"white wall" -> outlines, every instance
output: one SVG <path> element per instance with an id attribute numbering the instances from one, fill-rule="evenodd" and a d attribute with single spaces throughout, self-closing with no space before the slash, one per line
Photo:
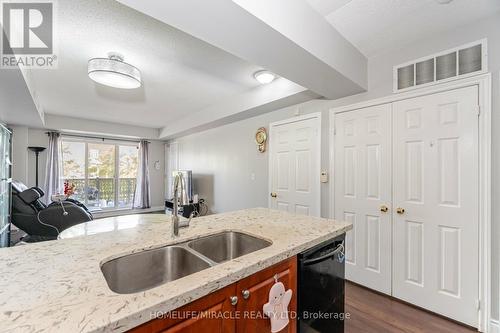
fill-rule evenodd
<path id="1" fill-rule="evenodd" d="M 12 174 L 13 179 L 26 183 L 28 182 L 28 150 L 25 148 L 28 147 L 28 127 L 14 126 L 9 126 L 16 134 L 15 141 L 13 137 L 12 144 L 13 157 L 13 161 L 18 166 L 12 169 Z"/>
<path id="2" fill-rule="evenodd" d="M 316 100 L 279 110 L 274 112 L 177 139 L 179 143 L 179 160 L 181 168 L 192 169 L 195 180 L 195 188 L 207 201 L 213 211 L 222 212 L 242 208 L 261 206 L 268 206 L 268 154 L 258 154 L 253 137 L 255 131 L 262 126 L 268 127 L 270 122 L 291 117 L 298 111 L 302 114 L 321 111 L 323 115 L 322 169 L 329 169 L 328 153 L 329 147 L 327 138 L 328 118 L 328 110 L 332 107 L 351 104 L 392 94 L 392 66 L 487 37 L 489 52 L 489 69 L 493 74 L 492 151 L 492 196 L 493 208 L 492 215 L 493 233 L 492 314 L 494 319 L 499 319 L 499 292 L 500 241 L 500 206 L 495 204 L 500 201 L 500 175 L 497 171 L 500 167 L 500 26 L 500 15 L 445 33 L 437 33 L 423 40 L 407 45 L 397 47 L 369 60 L 368 92 L 334 101 Z M 322 216 L 328 216 L 328 184 L 322 184 Z M 250 177 L 255 173 L 255 181 Z"/>
<path id="3" fill-rule="evenodd" d="M 89 135 L 126 138 L 145 139 L 158 139 L 159 129 L 115 123 L 100 121 L 78 118 L 47 114 L 45 117 L 45 128 L 57 130 L 62 132 L 75 134 L 82 133 Z"/>
<path id="4" fill-rule="evenodd" d="M 211 211 L 216 213 L 251 207 L 266 207 L 268 202 L 268 153 L 258 153 L 254 138 L 255 131 L 262 126 L 267 128 L 270 122 L 292 117 L 297 110 L 304 108 L 305 112 L 321 111 L 326 109 L 317 101 L 312 101 L 303 105 L 286 108 L 270 113 L 188 136 L 179 139 L 179 168 L 193 170 L 194 193 L 199 193 L 201 198 L 206 199 Z M 327 217 L 328 189 L 328 184 L 322 184 L 322 207 L 326 209 L 321 214 Z M 322 157 L 322 168 L 328 168 L 328 154 L 326 150 Z M 324 128 L 322 132 L 324 142 L 327 142 L 328 129 Z M 323 114 L 326 120 L 322 123 L 328 125 L 328 113 L 324 110 Z"/>
<path id="5" fill-rule="evenodd" d="M 40 107 L 35 101 L 26 83 L 25 78 L 20 70 L 18 68 L 14 69 L 0 69 L 0 117 L 3 122 L 13 125 L 21 124 L 34 127 L 43 126 L 43 116 L 40 115 L 39 110 L 42 111 Z"/>
<path id="6" fill-rule="evenodd" d="M 149 157 L 150 188 L 151 192 L 151 207 L 164 207 L 165 205 L 165 161 L 165 143 L 160 141 L 151 141 L 149 149 L 150 150 Z M 155 161 L 160 161 L 160 169 L 155 169 L 154 165 Z"/>
<path id="7" fill-rule="evenodd" d="M 28 146 L 37 146 L 48 147 L 48 137 L 45 129 L 34 129 L 21 126 L 11 126 L 13 133 L 13 179 L 25 182 L 27 186 L 35 186 L 35 154 L 27 149 Z M 149 165 L 151 188 L 152 207 L 164 207 L 164 164 L 165 158 L 164 147 L 164 143 L 160 141 L 151 141 L 149 161 Z M 47 155 L 46 151 L 40 153 L 39 166 L 39 186 L 43 188 L 45 177 Z M 156 170 L 154 167 L 154 161 L 160 161 L 160 169 Z"/>

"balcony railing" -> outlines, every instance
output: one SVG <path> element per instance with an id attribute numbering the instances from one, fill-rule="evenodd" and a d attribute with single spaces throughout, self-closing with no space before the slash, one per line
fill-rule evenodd
<path id="1" fill-rule="evenodd" d="M 70 197 L 82 202 L 90 209 L 123 208 L 132 207 L 134 194 L 136 185 L 136 178 L 119 178 L 117 181 L 118 191 L 115 191 L 115 178 L 96 178 L 88 179 L 87 185 L 85 179 L 79 179 L 64 179 L 70 184 L 75 185 L 75 193 Z"/>

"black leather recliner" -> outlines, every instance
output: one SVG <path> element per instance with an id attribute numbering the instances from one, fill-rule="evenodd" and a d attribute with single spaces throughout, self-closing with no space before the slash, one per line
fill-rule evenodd
<path id="1" fill-rule="evenodd" d="M 44 191 L 37 187 L 28 188 L 22 183 L 17 181 L 13 181 L 12 186 L 12 222 L 14 225 L 28 234 L 23 240 L 27 242 L 34 242 L 57 239 L 58 235 L 64 230 L 81 223 L 88 222 L 93 220 L 93 216 L 84 205 L 75 200 L 69 199 L 59 202 L 53 202 L 47 206 L 40 200 L 44 195 Z"/>

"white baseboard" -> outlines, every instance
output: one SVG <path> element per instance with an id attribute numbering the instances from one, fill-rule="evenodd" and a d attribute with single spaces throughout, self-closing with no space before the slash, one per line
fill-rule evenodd
<path id="1" fill-rule="evenodd" d="M 500 322 L 492 319 L 490 322 L 489 333 L 500 333 Z"/>
<path id="2" fill-rule="evenodd" d="M 97 219 L 110 217 L 128 215 L 146 213 L 151 212 L 162 211 L 166 210 L 164 206 L 156 206 L 158 207 L 153 207 L 145 209 L 123 209 L 106 211 L 102 211 L 92 212 L 94 219 Z"/>

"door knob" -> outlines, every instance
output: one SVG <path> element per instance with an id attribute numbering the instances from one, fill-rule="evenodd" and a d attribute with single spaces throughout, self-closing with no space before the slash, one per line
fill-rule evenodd
<path id="1" fill-rule="evenodd" d="M 405 213 L 405 209 L 400 207 L 398 207 L 396 211 L 398 214 L 404 214 Z"/>
<path id="2" fill-rule="evenodd" d="M 248 290 L 243 290 L 242 293 L 243 298 L 246 300 L 250 297 L 250 291 Z"/>
<path id="3" fill-rule="evenodd" d="M 272 196 L 270 197 L 276 198 L 277 196 L 278 195 L 274 192 L 273 191 L 270 195 Z"/>
<path id="4" fill-rule="evenodd" d="M 385 205 L 381 205 L 380 207 L 380 211 L 384 213 L 388 212 L 389 208 Z"/>
<path id="5" fill-rule="evenodd" d="M 235 306 L 236 304 L 237 306 L 238 301 L 238 297 L 236 296 L 232 296 L 231 295 L 230 300 L 231 305 Z"/>

